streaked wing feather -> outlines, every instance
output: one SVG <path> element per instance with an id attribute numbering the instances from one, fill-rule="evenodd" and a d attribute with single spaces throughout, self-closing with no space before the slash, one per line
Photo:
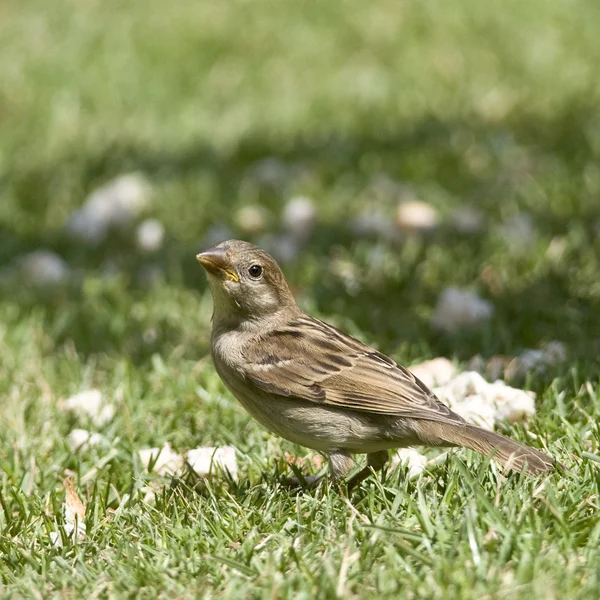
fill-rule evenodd
<path id="1" fill-rule="evenodd" d="M 254 344 L 245 353 L 245 373 L 248 380 L 265 391 L 287 397 L 293 397 L 352 410 L 409 418 L 416 418 L 455 423 L 463 421 L 435 397 L 431 391 L 411 373 L 387 357 L 335 328 L 313 318 L 304 315 L 283 328 L 267 334 L 260 344 Z"/>

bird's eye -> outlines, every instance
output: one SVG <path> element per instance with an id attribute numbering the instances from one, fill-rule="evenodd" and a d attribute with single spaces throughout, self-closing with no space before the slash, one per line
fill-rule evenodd
<path id="1" fill-rule="evenodd" d="M 254 279 L 258 279 L 262 274 L 263 270 L 261 266 L 259 265 L 252 265 L 248 270 L 249 275 Z"/>

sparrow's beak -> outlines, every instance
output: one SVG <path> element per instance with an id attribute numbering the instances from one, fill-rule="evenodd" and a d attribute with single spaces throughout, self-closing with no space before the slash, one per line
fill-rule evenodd
<path id="1" fill-rule="evenodd" d="M 200 264 L 204 267 L 206 271 L 212 274 L 230 279 L 238 283 L 239 278 L 231 262 L 228 258 L 225 250 L 221 248 L 213 248 L 204 252 L 197 254 L 196 258 Z"/>

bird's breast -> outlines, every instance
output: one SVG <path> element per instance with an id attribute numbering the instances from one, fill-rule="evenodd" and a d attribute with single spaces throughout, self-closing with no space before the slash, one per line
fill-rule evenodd
<path id="1" fill-rule="evenodd" d="M 392 447 L 396 445 L 385 433 L 384 423 L 379 419 L 351 411 L 290 397 L 284 397 L 261 390 L 245 378 L 242 369 L 228 361 L 223 360 L 219 353 L 212 351 L 217 372 L 228 389 L 250 414 L 265 427 L 280 436 L 294 443 L 324 452 L 336 449 L 346 449 L 353 453 L 369 452 Z"/>

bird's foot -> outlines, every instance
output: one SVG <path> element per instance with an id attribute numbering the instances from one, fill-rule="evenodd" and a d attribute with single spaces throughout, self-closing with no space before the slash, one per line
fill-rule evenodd
<path id="1" fill-rule="evenodd" d="M 281 483 L 284 487 L 294 488 L 313 489 L 317 487 L 320 483 L 324 476 L 325 475 L 310 475 L 304 476 L 300 474 L 296 477 L 287 477 L 282 480 Z"/>

